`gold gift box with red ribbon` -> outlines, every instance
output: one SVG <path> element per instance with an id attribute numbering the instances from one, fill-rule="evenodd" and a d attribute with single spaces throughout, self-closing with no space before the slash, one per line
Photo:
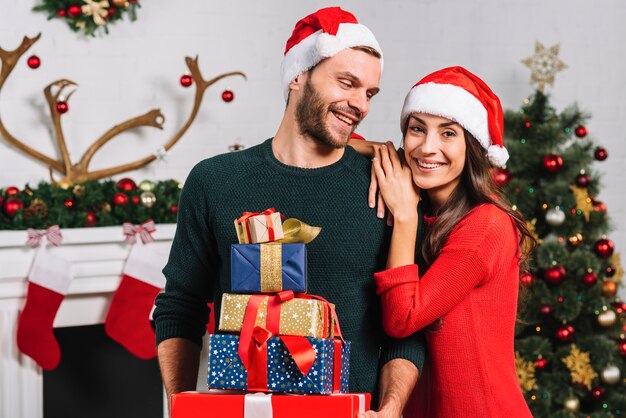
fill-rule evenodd
<path id="1" fill-rule="evenodd" d="M 239 218 L 234 221 L 235 228 L 237 233 L 238 240 L 240 244 L 246 244 L 270 242 L 281 240 L 284 236 L 281 218 L 282 215 L 273 208 L 270 208 L 262 212 L 246 212 Z"/>
<path id="2" fill-rule="evenodd" d="M 275 321 L 279 321 L 278 326 L 278 335 L 284 335 L 305 336 L 319 338 L 334 338 L 334 323 L 331 304 L 325 301 L 315 299 L 309 295 L 299 294 L 291 299 L 291 295 L 285 300 L 281 300 L 279 295 L 250 295 L 225 293 L 222 297 L 222 302 L 220 314 L 219 329 L 226 332 L 237 332 L 241 331 L 251 297 L 262 298 L 256 316 L 255 326 L 267 327 L 268 315 L 268 302 L 277 307 L 280 311 L 274 311 Z M 272 320 L 272 309 L 268 320 Z M 288 291 L 283 293 L 290 295 Z"/>

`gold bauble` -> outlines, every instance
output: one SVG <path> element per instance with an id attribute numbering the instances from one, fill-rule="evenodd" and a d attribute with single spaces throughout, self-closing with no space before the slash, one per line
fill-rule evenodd
<path id="1" fill-rule="evenodd" d="M 603 294 L 607 297 L 613 297 L 616 295 L 617 291 L 617 284 L 614 282 L 609 280 L 605 280 L 602 286 L 602 290 Z"/>
<path id="2" fill-rule="evenodd" d="M 144 206 L 149 208 L 153 206 L 156 202 L 156 198 L 155 194 L 150 191 L 145 191 L 140 194 L 140 196 L 141 202 Z"/>
<path id="3" fill-rule="evenodd" d="M 138 186 L 140 190 L 145 191 L 153 191 L 156 186 L 157 185 L 153 182 L 149 180 L 144 180 L 140 182 Z"/>
<path id="4" fill-rule="evenodd" d="M 127 1 L 128 0 L 111 0 L 112 4 L 117 7 L 124 7 L 126 5 Z"/>
<path id="5" fill-rule="evenodd" d="M 583 243 L 583 238 L 582 234 L 578 233 L 574 235 L 573 235 L 568 238 L 568 243 L 574 247 L 576 247 Z"/>
<path id="6" fill-rule="evenodd" d="M 609 309 L 600 313 L 597 318 L 598 323 L 603 327 L 610 327 L 614 325 L 616 321 L 617 317 L 615 312 L 614 311 Z"/>
<path id="7" fill-rule="evenodd" d="M 564 401 L 563 405 L 566 410 L 573 413 L 578 412 L 580 408 L 580 401 L 577 397 L 573 396 L 568 396 Z"/>
<path id="8" fill-rule="evenodd" d="M 73 187 L 72 192 L 75 195 L 73 196 L 79 197 L 83 195 L 85 191 L 85 186 L 81 184 L 78 184 Z"/>

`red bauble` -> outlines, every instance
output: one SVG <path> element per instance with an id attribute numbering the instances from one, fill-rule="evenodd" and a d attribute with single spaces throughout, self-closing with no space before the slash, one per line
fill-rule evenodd
<path id="1" fill-rule="evenodd" d="M 21 199 L 15 196 L 10 196 L 12 197 L 8 197 L 4 203 L 4 212 L 7 216 L 11 218 L 17 214 L 17 212 L 23 209 L 23 203 Z"/>
<path id="2" fill-rule="evenodd" d="M 7 187 L 5 191 L 5 196 L 12 196 L 17 194 L 20 192 L 19 188 L 18 188 L 14 186 L 9 186 L 11 187 Z"/>
<path id="3" fill-rule="evenodd" d="M 0 195 L 0 208 L 4 207 L 3 206 L 4 200 L 4 196 Z"/>
<path id="4" fill-rule="evenodd" d="M 69 106 L 67 102 L 65 101 L 58 101 L 57 103 L 56 101 L 55 107 L 56 111 L 60 114 L 64 114 L 65 113 L 69 110 Z"/>
<path id="5" fill-rule="evenodd" d="M 575 128 L 575 134 L 578 138 L 582 138 L 586 136 L 587 134 L 587 130 L 585 126 L 581 125 L 579 125 L 579 126 Z"/>
<path id="6" fill-rule="evenodd" d="M 184 87 L 188 87 L 192 85 L 193 83 L 193 79 L 190 75 L 186 74 L 180 77 L 180 84 Z"/>
<path id="7" fill-rule="evenodd" d="M 521 284 L 527 287 L 531 286 L 533 283 L 535 279 L 535 275 L 529 272 L 525 272 L 527 273 L 523 273 L 520 277 L 520 280 Z"/>
<path id="8" fill-rule="evenodd" d="M 540 313 L 545 316 L 551 315 L 553 310 L 552 306 L 548 304 L 544 304 L 540 306 Z"/>
<path id="9" fill-rule="evenodd" d="M 566 276 L 566 269 L 562 266 L 557 265 L 549 268 L 544 271 L 544 277 L 550 284 L 557 285 L 561 284 L 564 280 Z"/>
<path id="10" fill-rule="evenodd" d="M 618 346 L 620 353 L 622 356 L 626 356 L 626 341 L 620 341 L 618 344 Z"/>
<path id="11" fill-rule="evenodd" d="M 593 203 L 593 207 L 594 211 L 603 213 L 607 211 L 607 207 L 605 203 L 600 201 L 595 201 L 594 199 Z"/>
<path id="12" fill-rule="evenodd" d="M 68 15 L 73 18 L 77 18 L 77 17 L 81 16 L 82 12 L 81 6 L 77 5 L 72 5 L 68 7 L 67 12 Z"/>
<path id="13" fill-rule="evenodd" d="M 621 301 L 616 301 L 613 306 L 617 313 L 620 314 L 626 312 L 626 303 L 625 303 Z"/>
<path id="14" fill-rule="evenodd" d="M 493 181 L 498 187 L 502 187 L 509 183 L 511 177 L 511 173 L 508 170 L 500 168 L 496 168 L 492 170 L 492 177 Z"/>
<path id="15" fill-rule="evenodd" d="M 592 399 L 597 401 L 598 400 L 602 399 L 605 393 L 605 389 L 601 387 L 596 387 L 591 391 L 591 395 Z"/>
<path id="16" fill-rule="evenodd" d="M 170 208 L 171 213 L 176 214 L 177 214 L 178 210 L 178 206 L 175 204 L 173 204 Z"/>
<path id="17" fill-rule="evenodd" d="M 542 166 L 544 170 L 550 173 L 558 173 L 563 167 L 563 160 L 561 156 L 554 154 L 549 154 L 543 157 Z"/>
<path id="18" fill-rule="evenodd" d="M 608 154 L 607 150 L 601 147 L 597 147 L 594 152 L 594 156 L 596 160 L 601 161 L 603 161 L 607 159 L 608 158 Z"/>
<path id="19" fill-rule="evenodd" d="M 116 13 L 116 9 L 114 7 L 110 7 L 108 10 L 108 13 L 107 18 L 111 17 L 112 16 Z"/>
<path id="20" fill-rule="evenodd" d="M 589 186 L 591 179 L 589 175 L 581 173 L 576 178 L 576 183 L 578 187 L 582 188 L 586 188 Z"/>
<path id="21" fill-rule="evenodd" d="M 593 272 L 586 272 L 583 276 L 583 280 L 584 284 L 590 287 L 594 285 L 597 281 L 598 280 L 598 276 L 595 272 L 591 271 Z"/>
<path id="22" fill-rule="evenodd" d="M 73 207 L 75 202 L 74 201 L 73 199 L 69 199 L 69 198 L 64 201 L 64 206 L 68 208 L 72 208 Z"/>
<path id="23" fill-rule="evenodd" d="M 139 204 L 140 200 L 141 199 L 137 196 L 133 196 L 132 199 L 132 203 L 136 205 Z"/>
<path id="24" fill-rule="evenodd" d="M 65 17 L 66 15 L 66 11 L 63 9 L 61 9 L 57 11 L 57 16 L 60 17 Z"/>
<path id="25" fill-rule="evenodd" d="M 548 363 L 546 359 L 544 358 L 540 358 L 535 361 L 535 369 L 537 370 L 541 370 L 545 369 Z"/>
<path id="26" fill-rule="evenodd" d="M 85 217 L 84 226 L 87 227 L 92 227 L 96 225 L 97 220 L 96 215 L 92 212 L 88 211 L 85 213 Z"/>
<path id="27" fill-rule="evenodd" d="M 564 342 L 569 342 L 573 341 L 574 337 L 574 332 L 575 332 L 574 328 L 570 325 L 563 325 L 562 327 L 558 328 L 555 334 L 555 336 L 559 341 Z"/>
<path id="28" fill-rule="evenodd" d="M 128 204 L 129 200 L 127 195 L 123 192 L 119 192 L 114 195 L 113 199 L 113 203 L 117 206 L 122 206 Z"/>
<path id="29" fill-rule="evenodd" d="M 116 182 L 116 185 L 117 189 L 123 191 L 127 192 L 135 190 L 137 187 L 136 182 L 129 178 L 123 178 Z"/>
<path id="30" fill-rule="evenodd" d="M 223 91 L 221 96 L 223 101 L 227 103 L 231 102 L 234 98 L 234 94 L 231 90 L 227 89 Z"/>
<path id="31" fill-rule="evenodd" d="M 615 268 L 611 265 L 610 265 L 606 267 L 605 272 L 605 276 L 611 278 L 609 277 L 613 277 L 615 273 Z"/>
<path id="32" fill-rule="evenodd" d="M 603 238 L 599 240 L 594 244 L 594 251 L 598 257 L 606 259 L 610 257 L 613 253 L 614 249 L 614 244 L 610 239 Z"/>
<path id="33" fill-rule="evenodd" d="M 27 60 L 27 65 L 32 69 L 36 69 L 41 65 L 41 61 L 40 58 L 35 55 L 31 55 Z"/>

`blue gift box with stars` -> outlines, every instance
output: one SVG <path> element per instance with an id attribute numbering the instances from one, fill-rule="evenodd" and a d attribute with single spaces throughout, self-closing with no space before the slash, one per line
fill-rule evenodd
<path id="1" fill-rule="evenodd" d="M 271 337 L 267 343 L 267 354 L 268 392 L 279 392 L 303 394 L 333 394 L 334 340 L 308 337 L 304 337 L 311 343 L 316 353 L 315 360 L 307 375 L 303 376 L 280 337 Z M 226 334 L 211 334 L 209 338 L 208 388 L 247 390 L 247 372 L 238 354 L 239 336 Z M 345 341 L 342 347 L 342 363 L 340 383 L 340 393 L 348 393 L 350 346 L 350 341 Z"/>

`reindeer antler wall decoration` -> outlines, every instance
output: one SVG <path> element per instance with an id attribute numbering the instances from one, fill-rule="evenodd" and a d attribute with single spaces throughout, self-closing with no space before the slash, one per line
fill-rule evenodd
<path id="1" fill-rule="evenodd" d="M 127 120 L 112 127 L 93 143 L 85 152 L 78 162 L 72 163 L 66 144 L 61 122 L 61 114 L 56 109 L 57 102 L 63 97 L 67 101 L 74 91 L 64 96 L 63 91 L 70 86 L 77 86 L 73 81 L 62 79 L 50 83 L 44 90 L 44 94 L 49 107 L 61 160 L 57 160 L 39 152 L 18 139 L 8 131 L 0 116 L 0 136 L 4 137 L 9 143 L 29 155 L 49 166 L 50 175 L 52 182 L 63 187 L 68 187 L 75 183 L 81 183 L 88 180 L 104 178 L 145 166 L 156 159 L 157 155 L 150 155 L 136 161 L 105 169 L 89 171 L 89 165 L 96 152 L 109 141 L 121 133 L 136 127 L 147 126 L 162 129 L 165 118 L 159 109 L 153 109 L 142 115 Z M 194 58 L 186 57 L 185 60 L 195 84 L 195 95 L 193 108 L 186 122 L 172 138 L 163 145 L 163 150 L 167 151 L 183 136 L 193 122 L 200 108 L 205 90 L 218 81 L 227 77 L 238 75 L 246 78 L 245 74 L 239 71 L 225 73 L 208 80 L 204 80 L 198 66 L 198 57 Z M 13 70 L 22 55 L 40 38 L 41 33 L 32 38 L 24 37 L 19 47 L 11 52 L 0 48 L 0 61 L 2 65 L 0 72 L 0 93 L 6 80 Z M 59 180 L 54 180 L 52 171 L 60 172 L 64 177 Z"/>

